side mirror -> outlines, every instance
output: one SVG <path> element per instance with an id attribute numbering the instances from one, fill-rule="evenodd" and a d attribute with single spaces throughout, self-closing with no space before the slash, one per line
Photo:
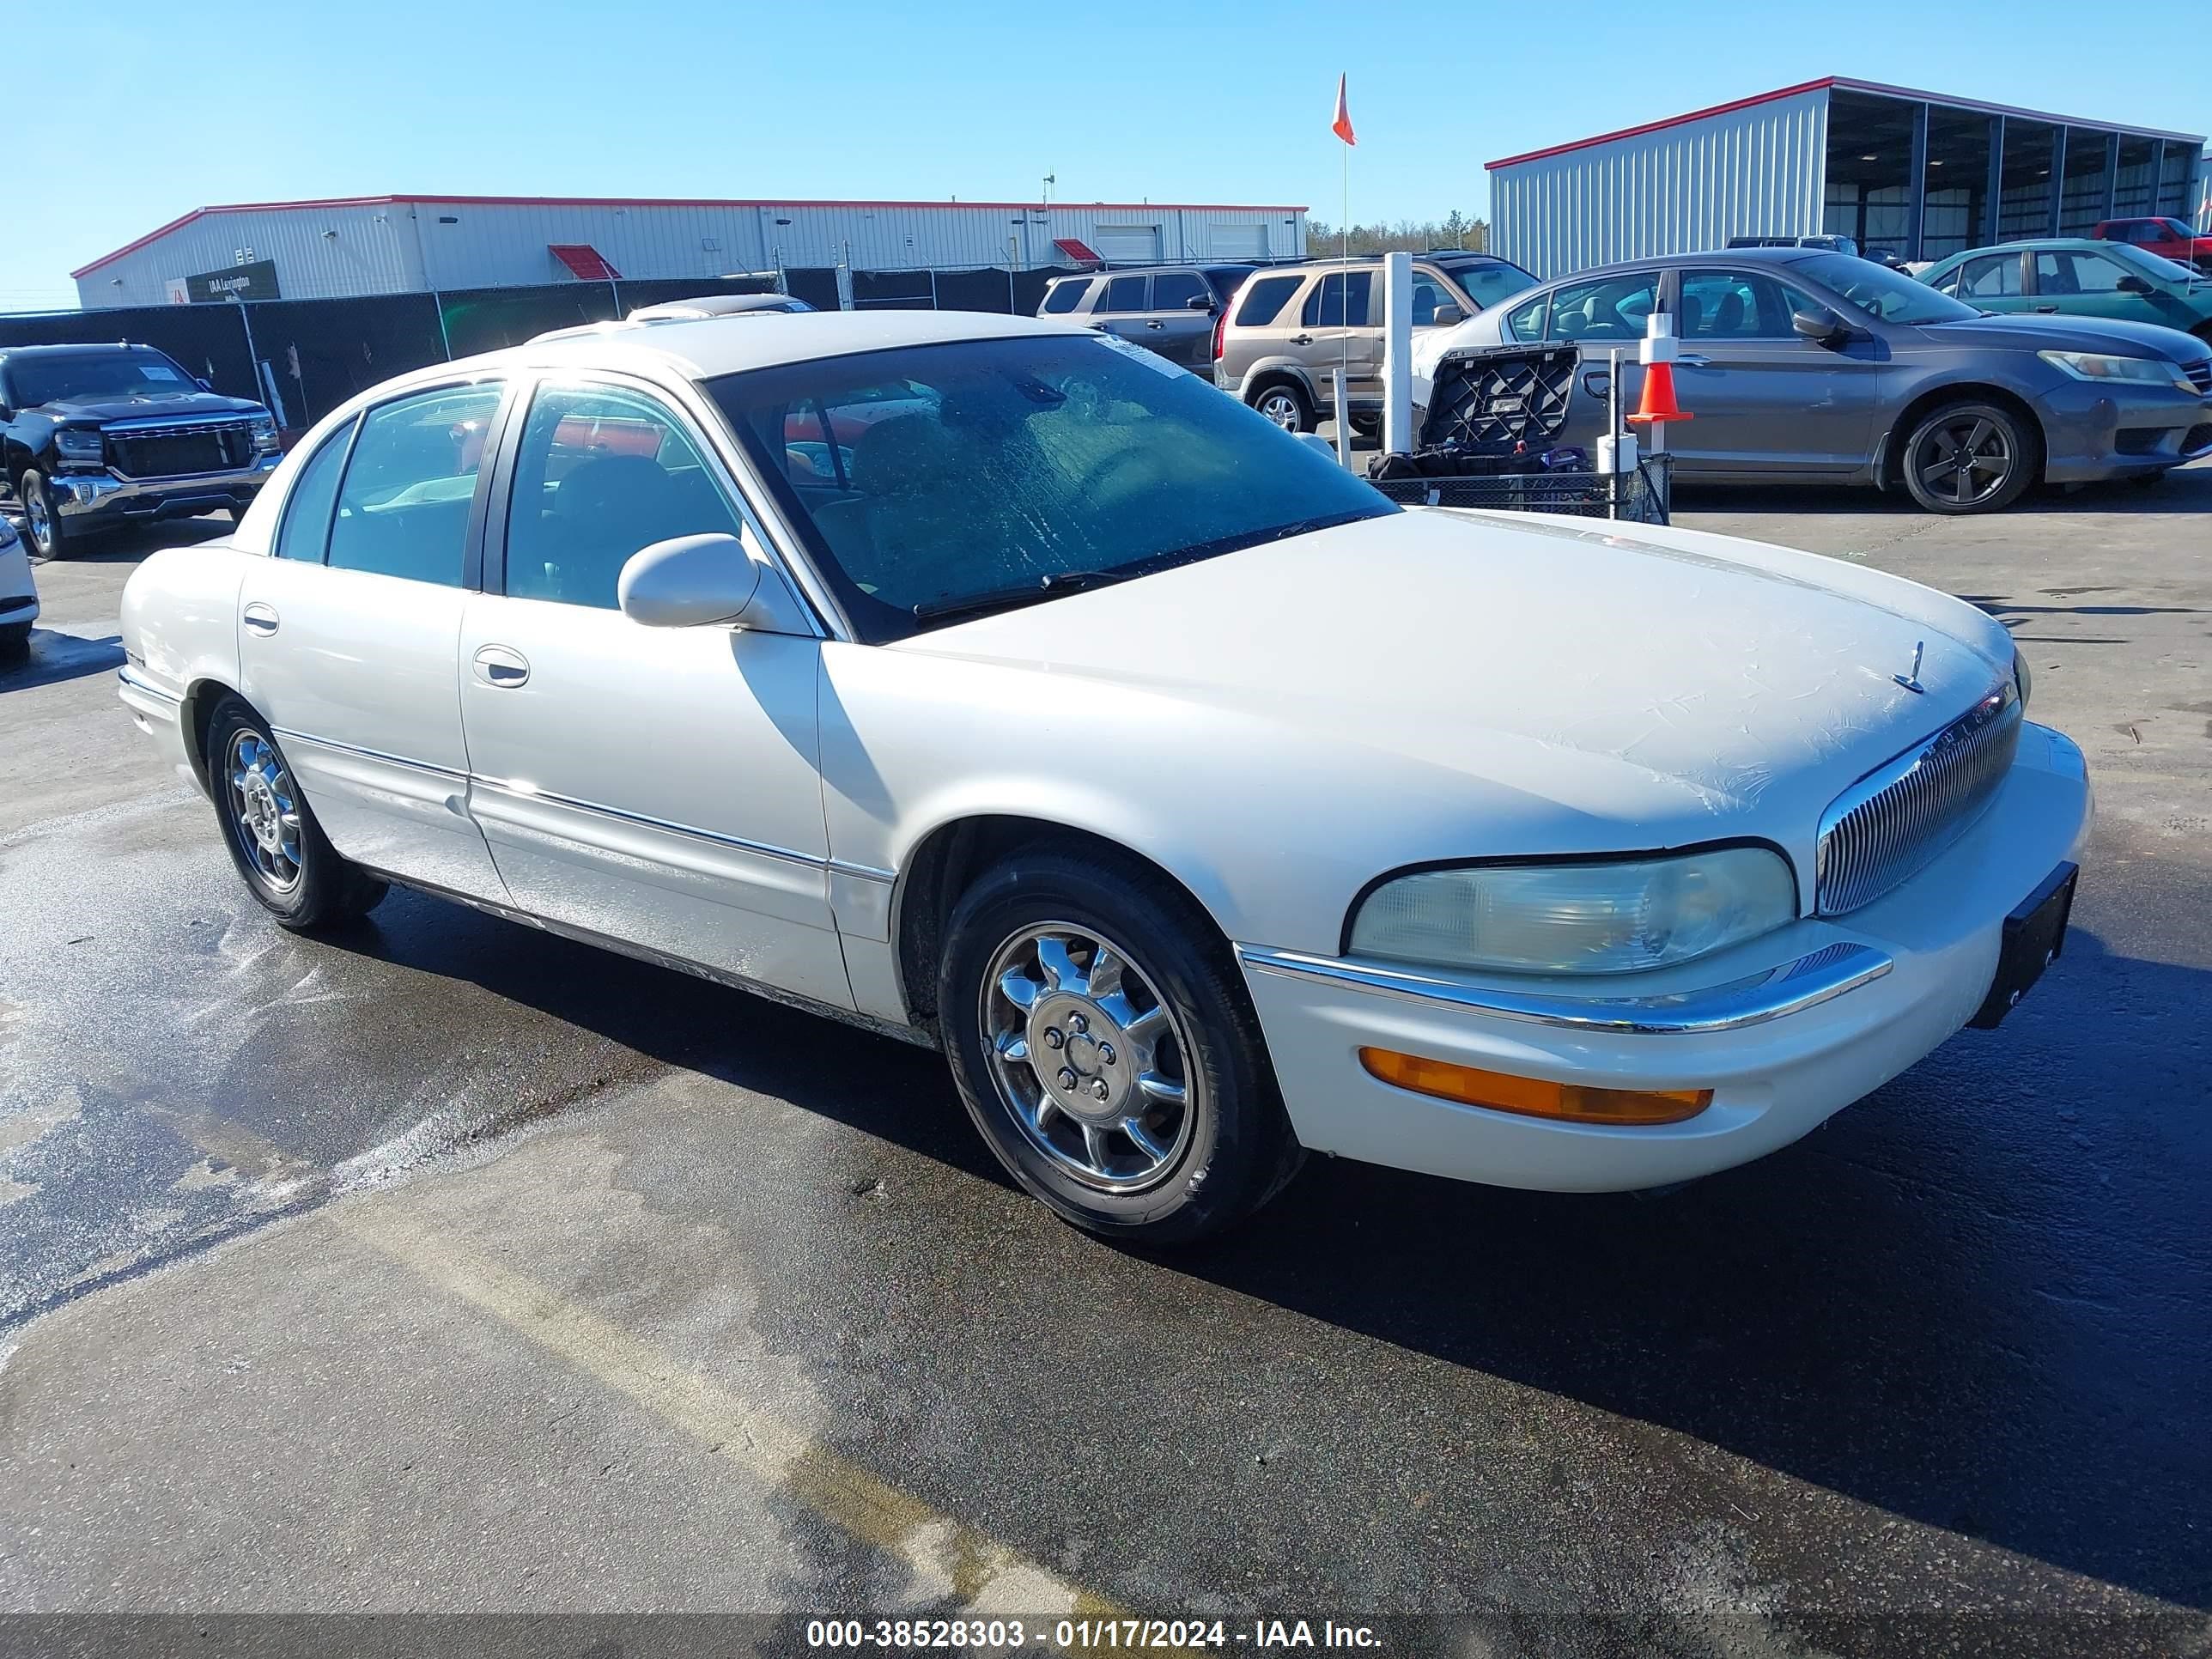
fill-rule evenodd
<path id="1" fill-rule="evenodd" d="M 1453 302 L 1448 301 L 1437 304 L 1431 316 L 1431 326 L 1453 326 L 1466 321 L 1466 314 L 1462 307 Z"/>
<path id="2" fill-rule="evenodd" d="M 1297 441 L 1327 457 L 1333 465 L 1336 464 L 1338 459 L 1336 449 L 1331 442 L 1315 432 L 1301 432 L 1294 434 Z"/>
<path id="3" fill-rule="evenodd" d="M 1835 313 L 1823 309 L 1816 312 L 1799 311 L 1792 314 L 1792 328 L 1797 335 L 1822 344 L 1832 344 L 1850 337 L 1850 329 Z"/>
<path id="4" fill-rule="evenodd" d="M 666 539 L 647 546 L 627 560 L 618 577 L 617 593 L 621 611 L 634 622 L 647 627 L 680 628 L 721 624 L 766 632 L 804 634 L 810 631 L 802 607 L 780 574 L 750 557 L 740 538 L 720 532 Z"/>
<path id="5" fill-rule="evenodd" d="M 1192 297 L 1186 301 L 1186 308 L 1193 311 L 1211 313 L 1217 308 L 1215 301 L 1209 296 L 1200 295 Z"/>
<path id="6" fill-rule="evenodd" d="M 2155 290 L 2152 283 L 2145 277 L 2131 273 L 2121 276 L 2116 286 L 2118 292 L 2141 296 L 2148 296 L 2154 295 Z"/>

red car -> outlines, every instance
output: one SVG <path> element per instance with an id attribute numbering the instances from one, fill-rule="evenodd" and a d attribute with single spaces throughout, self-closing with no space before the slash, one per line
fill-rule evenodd
<path id="1" fill-rule="evenodd" d="M 2197 235 L 2185 221 L 2171 217 L 2144 217 L 2111 220 L 2097 224 L 2091 234 L 2094 239 L 2128 243 L 2187 267 L 2212 274 L 2212 234 Z"/>

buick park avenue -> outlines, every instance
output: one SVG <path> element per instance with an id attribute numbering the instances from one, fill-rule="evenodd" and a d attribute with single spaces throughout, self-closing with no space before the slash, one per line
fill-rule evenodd
<path id="1" fill-rule="evenodd" d="M 331 414 L 288 456 L 229 540 L 149 557 L 127 586 L 120 695 L 169 762 L 207 793 L 239 876 L 281 926 L 307 932 L 354 923 L 396 882 L 941 1048 L 966 1111 L 1015 1181 L 1074 1224 L 1122 1239 L 1190 1240 L 1263 1205 L 1312 1151 L 1503 1186 L 1562 1190 L 1645 1188 L 1718 1171 L 1792 1142 L 1969 1024 L 1994 1025 L 2060 950 L 2092 801 L 2080 750 L 2025 715 L 2031 686 L 2002 627 L 1969 605 L 1875 571 L 1706 533 L 1397 507 L 1297 438 L 1151 353 L 1051 319 L 882 313 L 687 322 L 521 347 L 396 379 Z"/>

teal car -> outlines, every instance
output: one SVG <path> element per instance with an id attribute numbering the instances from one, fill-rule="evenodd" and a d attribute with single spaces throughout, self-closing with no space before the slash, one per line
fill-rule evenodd
<path id="1" fill-rule="evenodd" d="M 1917 273 L 1920 281 L 1986 313 L 2058 314 L 2152 324 L 2183 331 L 2212 344 L 2212 279 L 2145 250 L 2123 244 L 2083 239 L 2053 239 L 2018 242 L 1958 253 Z"/>

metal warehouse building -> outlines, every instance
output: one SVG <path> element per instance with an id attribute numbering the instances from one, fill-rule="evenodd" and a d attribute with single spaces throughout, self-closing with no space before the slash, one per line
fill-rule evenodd
<path id="1" fill-rule="evenodd" d="M 392 196 L 200 208 L 72 273 L 85 309 L 228 299 L 315 299 L 525 286 L 573 280 L 678 279 L 798 267 L 868 270 L 939 270 L 1303 257 L 1305 210 L 1290 206 L 1163 204 L 683 200 Z"/>
<path id="2" fill-rule="evenodd" d="M 2084 234 L 2106 217 L 2160 215 L 2189 219 L 2196 209 L 2205 137 L 2063 117 L 1832 76 L 1653 123 L 1489 162 L 1492 250 L 1546 277 L 1607 262 L 1717 247 L 1735 235 L 1844 234 L 1913 259 L 1936 259 L 1966 248 L 2033 235 Z"/>

